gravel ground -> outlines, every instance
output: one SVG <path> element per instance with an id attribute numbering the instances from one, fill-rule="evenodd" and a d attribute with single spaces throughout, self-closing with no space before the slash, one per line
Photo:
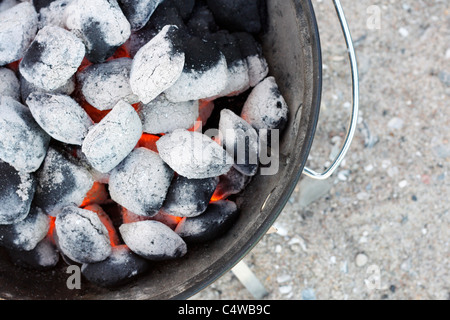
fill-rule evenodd
<path id="1" fill-rule="evenodd" d="M 338 172 L 326 182 L 316 182 L 303 178 L 275 225 L 279 232 L 265 236 L 244 260 L 264 285 L 269 294 L 264 299 L 274 300 L 389 299 L 395 300 L 430 299 L 450 299 L 449 256 L 449 194 L 450 144 L 449 140 L 450 112 L 448 101 L 450 93 L 450 27 L 449 4 L 448 0 L 407 0 L 361 1 L 342 0 L 356 47 L 360 71 L 361 107 L 358 128 L 351 150 Z M 324 62 L 323 97 L 319 127 L 308 165 L 313 168 L 321 168 L 337 150 L 344 135 L 350 108 L 350 76 L 345 47 L 331 1 L 314 0 L 314 4 L 320 28 Z M 192 300 L 250 300 L 255 299 L 230 271 L 205 290 L 194 296 Z"/>

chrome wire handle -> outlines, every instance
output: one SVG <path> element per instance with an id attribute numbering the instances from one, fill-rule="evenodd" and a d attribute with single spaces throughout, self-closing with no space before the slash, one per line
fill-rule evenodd
<path id="1" fill-rule="evenodd" d="M 333 0 L 334 4 L 346 42 L 351 66 L 352 80 L 353 102 L 351 118 L 344 144 L 340 152 L 335 160 L 329 168 L 324 173 L 318 173 L 308 168 L 304 168 L 303 174 L 315 180 L 326 180 L 337 170 L 345 157 L 351 145 L 356 130 L 359 110 L 359 81 L 358 68 L 356 56 L 352 38 L 346 18 L 343 9 L 339 0 Z"/>

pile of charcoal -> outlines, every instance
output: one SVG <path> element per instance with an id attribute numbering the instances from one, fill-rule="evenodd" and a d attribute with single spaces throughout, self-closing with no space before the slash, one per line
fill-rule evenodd
<path id="1" fill-rule="evenodd" d="M 262 133 L 284 129 L 288 118 L 288 108 L 268 67 L 258 37 L 265 29 L 266 7 L 264 0 L 38 0 L 32 1 L 2 0 L 0 4 L 0 245 L 17 266 L 46 270 L 54 268 L 57 264 L 80 265 L 85 279 L 104 288 L 118 286 L 148 271 L 151 262 L 181 258 L 187 253 L 189 244 L 209 242 L 228 231 L 239 216 L 239 209 L 232 197 L 243 191 L 261 167 L 260 159 Z"/>

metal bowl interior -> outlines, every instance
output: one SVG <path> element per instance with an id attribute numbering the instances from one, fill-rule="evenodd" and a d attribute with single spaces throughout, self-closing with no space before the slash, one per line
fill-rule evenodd
<path id="1" fill-rule="evenodd" d="M 266 32 L 261 36 L 265 56 L 269 63 L 271 75 L 275 76 L 281 91 L 290 108 L 290 120 L 281 138 L 279 157 L 279 169 L 276 175 L 256 176 L 243 193 L 238 196 L 237 201 L 241 211 L 239 219 L 228 233 L 212 242 L 201 245 L 189 246 L 187 255 L 181 259 L 154 264 L 148 274 L 129 284 L 114 290 L 99 288 L 83 280 L 81 290 L 68 290 L 66 282 L 70 274 L 66 274 L 67 266 L 63 262 L 54 271 L 40 272 L 16 267 L 10 263 L 4 251 L 0 250 L 0 297 L 7 299 L 123 299 L 141 300 L 156 299 L 186 299 L 205 288 L 229 270 L 245 256 L 261 239 L 283 210 L 304 169 L 312 144 L 319 115 L 321 92 L 321 54 L 318 30 L 312 5 L 310 0 L 268 0 L 268 24 Z"/>

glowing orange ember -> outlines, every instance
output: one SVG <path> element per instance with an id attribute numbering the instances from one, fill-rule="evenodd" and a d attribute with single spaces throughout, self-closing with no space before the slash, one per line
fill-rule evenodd
<path id="1" fill-rule="evenodd" d="M 98 182 L 94 182 L 94 184 L 90 191 L 87 194 L 83 202 L 80 207 L 84 207 L 93 204 L 101 204 L 108 200 L 108 194 L 106 188 L 107 187 L 103 184 Z"/>
<path id="2" fill-rule="evenodd" d="M 95 123 L 99 123 L 111 110 L 100 111 L 88 103 L 83 101 L 82 106 L 87 113 L 94 122 Z"/>
<path id="3" fill-rule="evenodd" d="M 157 148 L 156 143 L 160 138 L 161 137 L 149 134 L 143 134 L 137 145 L 138 148 L 143 147 L 151 150 L 155 152 L 158 152 Z"/>
<path id="4" fill-rule="evenodd" d="M 119 47 L 114 54 L 114 55 L 107 60 L 108 61 L 120 58 L 125 58 L 123 57 L 130 58 L 131 58 L 131 56 L 127 47 L 127 46 L 126 42 L 125 44 Z"/>
<path id="5" fill-rule="evenodd" d="M 7 65 L 5 66 L 8 68 L 17 73 L 19 69 L 19 65 L 22 59 L 21 59 L 19 60 L 18 60 Z"/>
<path id="6" fill-rule="evenodd" d="M 110 240 L 111 246 L 114 247 L 120 245 L 120 241 L 117 233 L 111 220 L 104 210 L 98 205 L 94 204 L 83 208 L 87 210 L 97 213 L 97 214 L 100 219 L 100 220 L 106 228 L 107 229 Z"/>

